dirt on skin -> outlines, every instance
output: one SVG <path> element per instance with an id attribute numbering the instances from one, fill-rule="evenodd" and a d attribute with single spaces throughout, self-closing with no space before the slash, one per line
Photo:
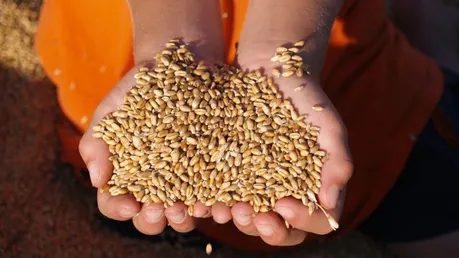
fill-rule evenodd
<path id="1" fill-rule="evenodd" d="M 177 234 L 169 230 L 156 237 L 126 236 L 108 226 L 108 222 L 103 220 L 97 209 L 94 190 L 82 185 L 75 177 L 71 169 L 58 161 L 60 144 L 55 127 L 60 115 L 54 86 L 46 77 L 40 67 L 38 58 L 33 49 L 33 37 L 41 1 L 23 0 L 0 0 L 0 111 L 1 115 L 0 132 L 0 218 L 0 257 L 139 257 L 209 257 L 204 253 L 208 239 L 199 239 L 199 235 L 193 234 L 185 235 Z M 391 257 L 383 246 L 358 233 L 353 233 L 343 237 L 331 240 L 317 246 L 298 249 L 288 253 L 276 254 L 264 254 L 242 253 L 226 247 L 215 248 L 211 256 L 218 257 L 309 257 L 313 258 L 326 257 Z"/>

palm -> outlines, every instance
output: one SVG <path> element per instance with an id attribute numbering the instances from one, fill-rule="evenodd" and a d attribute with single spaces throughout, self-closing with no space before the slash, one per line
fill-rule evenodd
<path id="1" fill-rule="evenodd" d="M 101 212 L 106 216 L 113 219 L 123 221 L 132 219 L 138 230 L 146 234 L 152 235 L 161 233 L 167 224 L 171 225 L 174 229 L 180 232 L 187 232 L 194 229 L 194 219 L 186 215 L 186 206 L 182 203 L 177 203 L 173 206 L 165 210 L 163 204 L 140 205 L 132 195 L 111 196 L 107 193 L 98 192 L 98 205 Z M 87 164 L 91 174 L 91 179 L 94 186 L 98 188 L 104 187 L 111 177 L 113 169 L 112 165 L 109 161 L 110 154 L 106 145 L 102 140 L 93 138 L 91 134 L 95 133 L 90 129 L 84 135 L 80 143 L 80 153 Z M 123 104 L 125 93 L 130 90 L 135 83 L 134 75 L 140 67 L 138 66 L 129 71 L 124 77 L 103 100 L 98 107 L 93 116 L 90 128 L 94 126 L 106 115 L 114 111 Z M 207 216 L 206 211 L 206 207 L 202 204 L 197 204 L 194 212 L 194 216 L 199 217 Z"/>
<path id="2" fill-rule="evenodd" d="M 305 79 L 291 77 L 279 79 L 279 83 L 286 98 L 290 98 L 300 113 L 308 113 L 310 122 L 321 127 L 321 133 L 318 140 L 322 147 L 330 153 L 330 159 L 324 166 L 322 176 L 322 189 L 326 189 L 332 184 L 337 184 L 340 189 L 344 184 L 352 169 L 349 156 L 345 146 L 345 130 L 336 112 L 323 92 L 319 87 L 307 84 Z M 177 203 L 172 207 L 165 209 L 162 204 L 154 204 L 141 206 L 131 195 L 113 197 L 106 193 L 98 192 L 98 201 L 101 212 L 112 219 L 121 220 L 132 219 L 138 230 L 146 234 L 159 234 L 168 223 L 179 232 L 186 232 L 192 230 L 195 225 L 194 218 L 186 215 L 186 206 L 182 203 Z M 226 223 L 234 217 L 235 223 L 240 230 L 248 234 L 259 235 L 260 225 L 272 225 L 277 233 L 275 239 L 262 235 L 263 239 L 270 244 L 284 244 L 287 235 L 296 235 L 296 240 L 290 240 L 289 244 L 295 244 L 304 238 L 304 233 L 296 229 L 296 234 L 288 233 L 283 222 L 272 212 L 258 215 L 252 219 L 253 210 L 247 203 L 238 203 L 231 209 L 223 204 L 217 203 L 210 208 L 198 202 L 194 209 L 194 217 L 205 217 L 212 216 L 217 223 Z M 89 170 L 94 174 L 91 168 L 97 167 L 97 177 L 92 180 L 94 185 L 99 188 L 104 186 L 111 176 L 113 168 L 108 159 L 110 155 L 104 142 L 91 137 L 93 132 L 89 130 L 84 136 L 81 142 L 80 148 L 83 158 L 87 161 Z M 99 106 L 94 115 L 92 125 L 96 124 L 107 114 L 114 111 L 123 103 L 124 95 L 135 83 L 133 76 L 138 67 L 130 71 L 108 95 Z M 314 213 L 309 219 L 300 221 L 286 218 L 292 226 L 307 231 L 322 234 L 328 233 L 330 229 L 326 217 L 319 213 Z M 304 214 L 306 208 L 299 202 L 289 198 L 285 198 L 277 202 L 276 210 L 282 214 L 282 207 L 288 207 L 296 213 Z M 319 202 L 326 208 L 334 207 L 334 202 L 327 199 L 326 191 L 321 190 L 319 194 Z M 324 105 L 325 110 L 321 112 L 314 112 L 311 107 L 316 104 Z M 339 214 L 341 203 L 338 203 L 337 208 L 330 213 L 335 217 Z M 293 90 L 299 85 L 306 85 L 302 91 L 297 92 Z"/>
<path id="3" fill-rule="evenodd" d="M 325 164 L 322 170 L 321 177 L 322 185 L 319 194 L 319 202 L 335 218 L 339 218 L 342 208 L 344 193 L 339 196 L 335 196 L 339 193 L 328 190 L 334 185 L 339 189 L 343 188 L 352 171 L 352 162 L 346 144 L 346 132 L 344 126 L 332 104 L 321 88 L 306 78 L 290 77 L 288 78 L 280 78 L 276 81 L 285 98 L 290 98 L 300 114 L 307 114 L 309 122 L 320 127 L 321 129 L 318 141 L 323 149 L 329 153 L 330 158 Z M 287 230 L 280 218 L 274 212 L 264 213 L 253 216 L 253 209 L 246 203 L 238 203 L 230 209 L 222 204 L 212 206 L 212 213 L 216 222 L 225 223 L 232 219 L 241 231 L 249 235 L 260 235 L 268 243 L 274 245 L 294 245 L 300 243 L 305 237 L 305 231 L 320 234 L 327 234 L 332 230 L 325 215 L 319 211 L 308 217 L 308 209 L 298 200 L 291 198 L 285 198 L 276 202 L 276 211 L 282 215 L 295 229 Z M 322 112 L 314 111 L 312 107 L 318 104 L 324 108 Z M 262 232 L 264 228 L 268 234 L 270 229 L 274 233 L 268 236 Z"/>

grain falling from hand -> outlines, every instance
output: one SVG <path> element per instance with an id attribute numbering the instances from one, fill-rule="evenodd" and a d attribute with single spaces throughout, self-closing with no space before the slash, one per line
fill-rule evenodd
<path id="1" fill-rule="evenodd" d="M 206 246 L 206 254 L 209 255 L 212 253 L 212 249 L 213 249 L 211 244 L 209 242 Z"/>

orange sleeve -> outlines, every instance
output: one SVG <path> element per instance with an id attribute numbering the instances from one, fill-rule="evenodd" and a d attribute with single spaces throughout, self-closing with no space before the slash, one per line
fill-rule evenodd
<path id="1" fill-rule="evenodd" d="M 93 1 L 85 0 L 79 1 L 45 0 L 42 6 L 36 39 L 36 48 L 46 73 L 58 88 L 58 96 L 60 105 L 67 117 L 82 131 L 86 128 L 97 105 L 108 92 L 133 65 L 130 14 L 125 0 L 107 0 Z"/>

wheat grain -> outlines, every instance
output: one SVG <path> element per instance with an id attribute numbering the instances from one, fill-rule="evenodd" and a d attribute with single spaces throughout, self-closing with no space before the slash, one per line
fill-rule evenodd
<path id="1" fill-rule="evenodd" d="M 283 100 L 272 78 L 263 75 L 260 70 L 244 72 L 230 66 L 219 64 L 208 68 L 203 61 L 196 63 L 188 47 L 175 40 L 166 43 L 166 48 L 155 56 L 157 66 L 153 69 L 142 67 L 134 76 L 136 84 L 125 96 L 123 105 L 117 110 L 107 115 L 93 129 L 93 136 L 106 142 L 112 155 L 109 160 L 113 165 L 113 174 L 103 191 L 107 191 L 112 195 L 132 194 L 140 203 L 162 203 L 166 208 L 179 201 L 186 203 L 188 215 L 193 216 L 195 203 L 199 201 L 209 206 L 221 201 L 230 207 L 240 201 L 250 203 L 256 213 L 272 211 L 278 199 L 289 196 L 296 198 L 309 208 L 309 214 L 320 208 L 325 213 L 332 228 L 336 229 L 338 225 L 319 204 L 316 196 L 321 188 L 321 169 L 329 155 L 320 148 L 317 139 L 320 131 L 318 127 L 305 122 L 306 115 L 298 114 L 289 100 Z M 272 72 L 273 77 L 297 75 L 302 76 L 298 71 L 303 69 L 302 58 L 295 54 L 304 43 L 298 43 L 292 48 L 279 47 L 272 61 L 283 63 L 282 67 L 288 69 L 281 72 L 275 68 Z M 300 85 L 294 92 L 302 90 L 305 85 Z"/>
<path id="2" fill-rule="evenodd" d="M 305 43 L 304 41 L 297 41 L 299 42 L 295 42 L 294 45 L 296 47 L 303 47 Z"/>
<path id="3" fill-rule="evenodd" d="M 284 77 L 288 77 L 294 74 L 296 72 L 292 70 L 288 70 L 283 72 L 282 73 L 283 78 Z"/>
<path id="4" fill-rule="evenodd" d="M 312 108 L 313 110 L 319 112 L 323 111 L 323 109 L 324 109 L 322 105 L 318 104 L 315 104 Z"/>
<path id="5" fill-rule="evenodd" d="M 210 255 L 212 253 L 212 249 L 213 249 L 211 244 L 209 242 L 206 246 L 205 250 L 207 255 Z"/>

